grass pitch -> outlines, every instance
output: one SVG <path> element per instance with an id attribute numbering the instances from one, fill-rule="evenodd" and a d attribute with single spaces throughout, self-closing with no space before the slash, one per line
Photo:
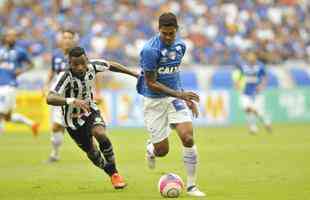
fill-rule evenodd
<path id="1" fill-rule="evenodd" d="M 99 169 L 92 165 L 81 150 L 76 146 L 67 134 L 65 138 L 65 143 L 61 151 L 61 162 L 54 164 L 45 164 L 50 149 L 49 134 L 42 134 L 36 140 L 29 134 L 5 134 L 0 136 L 0 200 L 83 200 L 87 199 L 94 200 L 137 200 L 144 199 L 149 200 L 162 199 L 157 190 L 157 183 L 160 176 L 167 172 L 172 172 L 180 175 L 185 180 L 185 174 L 182 159 L 182 148 L 174 132 L 170 137 L 170 152 L 167 157 L 157 160 L 157 168 L 151 172 L 147 167 L 144 158 L 147 135 L 143 129 L 110 129 L 109 134 L 114 145 L 119 171 L 126 179 L 128 186 L 125 190 L 116 191 L 112 188 L 109 178 Z M 201 190 L 206 192 L 209 200 L 305 200 L 310 199 L 310 125 L 302 124 L 289 124 L 285 125 L 275 125 L 273 135 L 268 134 L 263 131 L 255 136 L 249 135 L 244 127 L 208 128 L 196 128 L 196 141 L 200 155 L 200 161 L 198 181 Z M 183 191 L 181 199 L 198 199 L 188 197 Z"/>

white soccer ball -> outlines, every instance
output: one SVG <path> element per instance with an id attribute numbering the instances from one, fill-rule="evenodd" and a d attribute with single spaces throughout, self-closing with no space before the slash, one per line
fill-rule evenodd
<path id="1" fill-rule="evenodd" d="M 177 175 L 172 173 L 170 173 L 163 175 L 159 180 L 158 185 L 159 191 L 163 197 L 173 198 L 177 198 L 181 193 L 183 188 L 184 188 L 184 184 L 181 178 Z"/>

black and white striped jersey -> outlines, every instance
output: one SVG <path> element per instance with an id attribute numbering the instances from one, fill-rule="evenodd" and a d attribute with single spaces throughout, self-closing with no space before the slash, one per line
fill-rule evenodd
<path id="1" fill-rule="evenodd" d="M 88 101 L 90 106 L 94 110 L 98 110 L 97 106 L 93 100 L 93 90 L 95 79 L 96 73 L 105 71 L 109 69 L 109 63 L 102 59 L 97 59 L 95 60 L 91 60 L 88 64 L 88 69 L 84 76 L 85 77 L 80 78 L 73 76 L 70 70 L 64 71 L 59 74 L 56 82 L 52 85 L 51 91 L 56 93 L 66 98 L 75 98 L 83 100 Z M 62 110 L 64 121 L 66 126 L 74 130 L 81 126 L 85 123 L 86 114 L 79 108 L 72 105 L 62 105 Z"/>

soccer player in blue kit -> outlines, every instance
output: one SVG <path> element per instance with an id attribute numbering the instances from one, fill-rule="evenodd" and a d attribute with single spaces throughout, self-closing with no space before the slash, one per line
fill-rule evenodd
<path id="1" fill-rule="evenodd" d="M 247 121 L 249 128 L 250 133 L 253 134 L 257 133 L 258 129 L 256 122 L 256 119 L 259 119 L 264 125 L 267 131 L 271 133 L 271 121 L 263 114 L 259 100 L 259 96 L 262 91 L 266 86 L 267 82 L 267 77 L 266 72 L 265 65 L 257 60 L 254 50 L 249 50 L 243 55 L 244 59 L 238 64 L 238 69 L 240 73 L 238 80 L 244 80 L 244 87 L 240 88 L 242 81 L 236 81 L 236 87 L 242 89 L 241 102 L 243 109 L 245 112 Z"/>
<path id="2" fill-rule="evenodd" d="M 33 64 L 30 59 L 25 49 L 22 48 L 16 45 L 18 35 L 15 29 L 8 28 L 3 35 L 2 42 L 0 46 L 0 134 L 3 130 L 3 120 L 18 123 L 24 124 L 30 127 L 34 136 L 36 136 L 38 133 L 39 124 L 34 122 L 25 116 L 21 114 L 17 113 L 13 113 L 13 109 L 15 108 L 16 98 L 17 77 L 23 73 L 33 68 Z"/>
<path id="3" fill-rule="evenodd" d="M 140 54 L 140 64 L 142 71 L 137 84 L 137 89 L 138 93 L 144 96 L 143 102 L 144 118 L 145 124 L 147 129 L 150 134 L 150 139 L 147 145 L 147 159 L 149 168 L 155 168 L 155 157 L 164 157 L 169 152 L 169 146 L 168 137 L 172 128 L 174 128 L 182 142 L 183 146 L 183 159 L 187 174 L 187 191 L 188 195 L 202 197 L 206 195 L 199 190 L 196 184 L 196 170 L 198 162 L 198 154 L 194 142 L 192 120 L 192 113 L 196 118 L 198 115 L 198 109 L 195 102 L 199 102 L 199 96 L 193 92 L 187 92 L 182 90 L 179 67 L 186 50 L 185 44 L 176 36 L 178 28 L 177 18 L 174 14 L 170 13 L 163 13 L 159 18 L 159 34 L 150 39 L 143 48 Z"/>

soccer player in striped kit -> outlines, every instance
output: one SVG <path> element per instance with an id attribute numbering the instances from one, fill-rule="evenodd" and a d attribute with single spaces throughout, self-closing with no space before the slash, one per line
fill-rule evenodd
<path id="1" fill-rule="evenodd" d="M 138 78 L 138 73 L 129 70 L 125 67 L 117 62 L 101 60 L 88 60 L 84 49 L 80 47 L 74 47 L 69 52 L 69 69 L 60 73 L 57 80 L 48 94 L 47 99 L 47 104 L 55 106 L 60 106 L 62 110 L 62 114 L 66 129 L 71 137 L 76 143 L 87 155 L 94 165 L 104 170 L 111 178 L 112 185 L 117 189 L 125 188 L 126 184 L 123 179 L 118 173 L 116 166 L 112 144 L 106 134 L 106 125 L 100 114 L 99 110 L 93 99 L 93 84 L 96 74 L 108 70 L 127 74 Z M 94 141 L 95 138 L 99 145 L 99 150 Z"/>

